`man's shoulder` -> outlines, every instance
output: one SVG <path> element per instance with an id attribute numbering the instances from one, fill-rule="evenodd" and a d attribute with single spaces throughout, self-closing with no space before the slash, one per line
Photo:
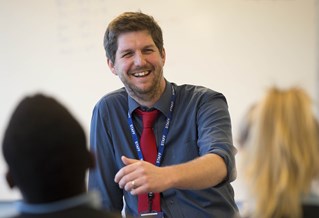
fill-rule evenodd
<path id="1" fill-rule="evenodd" d="M 127 99 L 127 95 L 128 96 L 126 91 L 124 87 L 119 89 L 118 89 L 108 93 L 103 96 L 100 100 L 101 101 L 119 100 L 123 98 L 126 99 Z"/>
<path id="2" fill-rule="evenodd" d="M 179 95 L 184 96 L 188 98 L 194 96 L 194 97 L 198 97 L 202 96 L 203 97 L 207 96 L 220 97 L 225 98 L 225 96 L 220 92 L 219 92 L 207 87 L 199 85 L 187 84 L 177 85 L 173 83 L 172 83 L 176 90 Z"/>
<path id="3" fill-rule="evenodd" d="M 103 107 L 107 104 L 112 105 L 123 104 L 125 103 L 126 105 L 127 101 L 128 95 L 124 87 L 119 89 L 118 89 L 106 94 L 100 98 L 96 104 L 96 107 L 101 108 L 99 107 Z"/>
<path id="4" fill-rule="evenodd" d="M 58 212 L 53 213 L 41 214 L 41 218 L 71 218 L 69 217 L 85 218 L 89 217 L 90 218 L 121 218 L 120 212 L 118 213 L 113 213 L 100 210 L 85 206 L 81 206 Z M 20 214 L 18 215 L 11 218 L 27 218 L 40 217 L 39 214 Z"/>
<path id="5" fill-rule="evenodd" d="M 107 212 L 102 210 L 93 208 L 91 207 L 86 207 L 84 206 L 82 207 L 75 208 L 75 209 L 72 214 L 71 213 L 67 216 L 69 217 L 73 217 L 73 216 L 70 215 L 76 215 L 75 217 L 83 217 L 88 218 L 86 217 L 95 218 L 119 218 L 121 217 L 120 212 L 116 213 Z"/>

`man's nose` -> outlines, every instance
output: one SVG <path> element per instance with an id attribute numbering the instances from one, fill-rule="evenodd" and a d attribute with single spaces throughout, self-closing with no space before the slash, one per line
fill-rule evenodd
<path id="1" fill-rule="evenodd" d="M 143 66 L 146 62 L 145 56 L 140 52 L 136 52 L 135 55 L 134 60 L 134 64 L 137 66 Z"/>

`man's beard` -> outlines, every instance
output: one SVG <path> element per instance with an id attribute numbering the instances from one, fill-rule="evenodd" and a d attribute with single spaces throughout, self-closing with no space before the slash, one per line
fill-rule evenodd
<path id="1" fill-rule="evenodd" d="M 163 75 L 163 71 L 161 71 L 154 79 L 152 82 L 152 85 L 145 89 L 140 88 L 134 84 L 130 83 L 127 81 L 122 81 L 126 89 L 126 90 L 131 97 L 135 99 L 139 99 L 143 101 L 147 101 L 151 100 L 155 97 L 162 94 L 161 91 L 161 80 Z"/>

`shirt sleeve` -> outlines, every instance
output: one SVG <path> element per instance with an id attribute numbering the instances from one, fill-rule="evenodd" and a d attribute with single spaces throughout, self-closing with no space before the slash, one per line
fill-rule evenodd
<path id="1" fill-rule="evenodd" d="M 197 116 L 198 128 L 198 143 L 200 155 L 203 155 L 209 153 L 213 153 L 217 154 L 223 158 L 227 167 L 227 175 L 225 179 L 219 186 L 227 182 L 231 182 L 235 180 L 236 176 L 235 155 L 237 151 L 233 145 L 231 127 L 231 121 L 226 100 L 226 98 L 221 93 L 217 93 L 210 90 L 205 94 L 203 95 L 199 105 Z"/>
<path id="2" fill-rule="evenodd" d="M 113 146 L 107 124 L 107 108 L 106 103 L 101 100 L 96 105 L 94 109 L 91 122 L 90 137 L 90 149 L 94 155 L 96 160 L 96 165 L 95 169 L 90 170 L 89 173 L 88 186 L 89 190 L 96 190 L 100 192 L 102 199 L 102 204 L 105 209 L 109 211 L 121 211 L 123 207 L 123 191 L 119 187 L 114 181 L 114 177 L 118 170 L 116 166 L 116 163 Z"/>

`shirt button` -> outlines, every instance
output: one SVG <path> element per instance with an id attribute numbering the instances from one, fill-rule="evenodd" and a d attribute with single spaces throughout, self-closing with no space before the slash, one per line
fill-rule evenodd
<path id="1" fill-rule="evenodd" d="M 170 200 L 170 204 L 174 204 L 174 200 Z"/>

